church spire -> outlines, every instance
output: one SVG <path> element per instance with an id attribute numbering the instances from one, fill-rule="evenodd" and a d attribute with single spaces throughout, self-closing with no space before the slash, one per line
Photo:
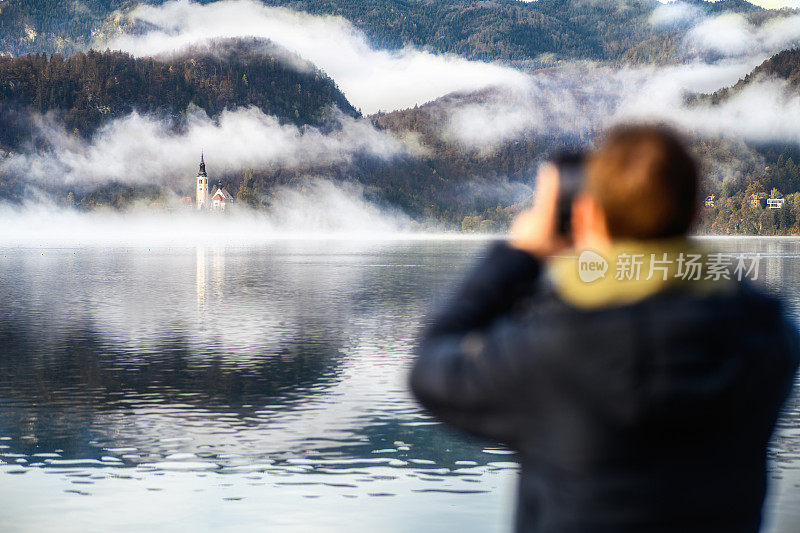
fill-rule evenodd
<path id="1" fill-rule="evenodd" d="M 204 160 L 204 155 L 202 151 L 201 152 L 201 158 L 199 170 L 199 176 L 206 176 L 206 172 Z"/>

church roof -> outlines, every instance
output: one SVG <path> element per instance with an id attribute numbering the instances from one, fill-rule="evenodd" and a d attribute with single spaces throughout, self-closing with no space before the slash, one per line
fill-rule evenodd
<path id="1" fill-rule="evenodd" d="M 224 202 L 233 201 L 234 197 L 224 188 L 218 188 L 213 192 L 212 199 L 213 199 L 219 196 L 220 200 Z"/>
<path id="2" fill-rule="evenodd" d="M 200 163 L 198 176 L 207 176 L 205 166 L 203 153 L 201 151 L 201 158 Z"/>

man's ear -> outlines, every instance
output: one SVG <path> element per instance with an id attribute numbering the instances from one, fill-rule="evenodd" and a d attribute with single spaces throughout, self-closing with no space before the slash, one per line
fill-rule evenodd
<path id="1" fill-rule="evenodd" d="M 580 193 L 574 198 L 572 209 L 572 218 L 573 242 L 576 248 L 606 248 L 612 244 L 605 215 L 602 209 L 595 199 L 584 193 Z"/>

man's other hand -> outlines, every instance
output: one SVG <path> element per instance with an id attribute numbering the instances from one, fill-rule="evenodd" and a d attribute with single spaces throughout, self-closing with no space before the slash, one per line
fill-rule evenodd
<path id="1" fill-rule="evenodd" d="M 533 206 L 518 215 L 512 224 L 509 237 L 510 245 L 538 257 L 543 258 L 554 254 L 568 245 L 568 240 L 564 237 L 556 234 L 556 219 L 557 203 L 559 188 L 557 168 L 551 164 L 547 163 L 542 165 L 538 173 Z"/>

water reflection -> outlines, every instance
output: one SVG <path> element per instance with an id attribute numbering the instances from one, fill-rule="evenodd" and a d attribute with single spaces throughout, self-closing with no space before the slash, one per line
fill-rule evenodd
<path id="1" fill-rule="evenodd" d="M 296 494 L 284 502 L 287 524 L 309 524 L 301 512 L 306 498 L 340 497 L 381 498 L 403 495 L 404 501 L 431 504 L 421 517 L 442 512 L 452 498 L 485 497 L 464 516 L 480 513 L 489 530 L 506 522 L 486 512 L 489 505 L 500 510 L 498 479 L 513 482 L 514 467 L 496 446 L 467 441 L 435 425 L 417 409 L 405 390 L 405 371 L 419 319 L 439 286 L 459 271 L 480 244 L 458 243 L 443 251 L 440 244 L 283 244 L 258 249 L 251 248 L 24 250 L 8 251 L 0 269 L 0 287 L 7 299 L 0 315 L 0 452 L 2 475 L 13 476 L 14 494 L 47 494 L 46 515 L 69 505 L 70 498 L 92 496 L 115 508 L 125 504 L 110 495 L 121 490 L 139 502 L 166 478 L 180 480 L 180 486 L 162 490 L 172 499 L 196 487 L 208 490 L 220 482 L 206 477 L 222 475 L 247 496 L 219 496 L 222 501 L 258 500 L 264 491 L 276 502 L 290 490 Z M 28 514 L 31 501 L 20 499 L 0 512 L 0 524 L 39 524 Z M 316 517 L 346 516 L 338 504 Z M 375 518 L 387 513 L 382 504 L 372 503 Z M 211 528 L 206 522 L 189 522 L 196 528 Z"/>
<path id="2" fill-rule="evenodd" d="M 69 511 L 75 531 L 96 520 L 140 531 L 154 520 L 127 510 L 131 501 L 164 518 L 181 516 L 183 529 L 236 529 L 268 523 L 286 529 L 352 529 L 501 530 L 509 527 L 515 469 L 512 456 L 499 446 L 465 439 L 428 419 L 409 398 L 404 382 L 414 338 L 425 310 L 485 245 L 465 242 L 282 243 L 258 248 L 116 249 L 6 250 L 0 266 L 0 347 L 0 495 L 8 504 L 0 508 L 0 530 L 38 530 L 47 518 Z M 800 264 L 800 243 L 789 240 L 722 240 L 713 243 L 727 251 L 763 254 L 762 283 L 787 299 L 796 319 L 799 315 L 800 285 L 793 275 Z M 800 465 L 800 406 L 794 400 L 781 424 L 781 435 L 772 451 L 774 476 L 788 481 Z M 792 517 L 800 497 L 789 482 L 770 503 L 776 515 Z M 95 499 L 90 505 L 76 503 L 81 496 Z"/>
<path id="3" fill-rule="evenodd" d="M 204 317 L 206 294 L 206 265 L 205 267 L 206 252 L 204 246 L 198 246 L 196 250 L 196 288 L 198 313 L 200 317 Z"/>

